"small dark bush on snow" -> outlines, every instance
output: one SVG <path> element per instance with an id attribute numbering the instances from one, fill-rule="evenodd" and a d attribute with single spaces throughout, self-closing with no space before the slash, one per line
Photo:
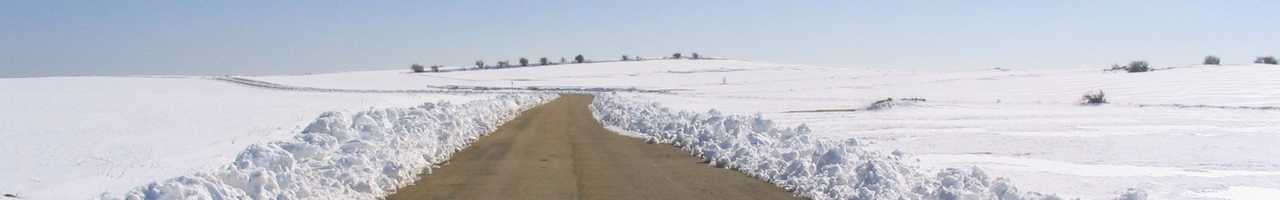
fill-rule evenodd
<path id="1" fill-rule="evenodd" d="M 1101 91 L 1096 91 L 1098 92 L 1091 92 L 1087 93 L 1082 96 L 1082 104 L 1089 105 L 1095 105 L 1104 104 L 1108 103 L 1105 97 L 1105 93 Z"/>
<path id="2" fill-rule="evenodd" d="M 1278 63 L 1276 58 L 1271 56 L 1265 56 L 1263 57 L 1258 57 L 1255 61 L 1255 63 L 1260 64 L 1266 64 L 1277 65 L 1277 63 Z"/>
<path id="3" fill-rule="evenodd" d="M 672 57 L 674 59 L 681 59 L 682 57 L 683 56 L 679 53 L 674 53 Z"/>
<path id="4" fill-rule="evenodd" d="M 523 57 L 519 59 L 520 66 L 528 66 L 529 62 L 529 60 L 525 58 L 524 59 Z"/>
<path id="5" fill-rule="evenodd" d="M 481 69 L 485 68 L 485 63 L 481 60 L 479 60 L 475 62 L 475 64 L 477 67 L 477 68 Z"/>
<path id="6" fill-rule="evenodd" d="M 1133 73 L 1142 72 L 1146 72 L 1151 70 L 1148 63 L 1145 61 L 1134 61 L 1128 64 L 1125 68 L 1127 72 Z"/>
<path id="7" fill-rule="evenodd" d="M 540 58 L 539 63 L 541 65 L 548 65 L 550 64 L 549 60 L 545 57 L 541 57 L 543 58 Z"/>
<path id="8" fill-rule="evenodd" d="M 586 61 L 584 56 L 580 54 L 574 57 L 574 62 L 577 63 L 585 63 Z"/>
<path id="9" fill-rule="evenodd" d="M 416 73 L 419 73 L 427 71 L 423 68 L 425 67 L 419 64 L 414 64 L 412 65 L 411 66 L 411 70 Z"/>
<path id="10" fill-rule="evenodd" d="M 1203 64 L 1206 65 L 1220 65 L 1220 58 L 1215 56 L 1210 55 L 1210 56 L 1205 57 Z"/>

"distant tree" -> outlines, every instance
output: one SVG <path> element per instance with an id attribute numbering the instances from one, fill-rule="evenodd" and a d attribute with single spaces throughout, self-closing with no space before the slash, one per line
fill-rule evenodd
<path id="1" fill-rule="evenodd" d="M 567 63 L 567 59 L 564 57 L 561 58 L 559 63 L 562 64 Z"/>
<path id="2" fill-rule="evenodd" d="M 1278 63 L 1276 58 L 1272 56 L 1266 56 L 1262 57 L 1258 57 L 1255 61 L 1254 63 L 1260 64 L 1264 64 L 1277 65 Z"/>
<path id="3" fill-rule="evenodd" d="M 1146 72 L 1151 70 L 1148 63 L 1145 61 L 1134 61 L 1128 64 L 1125 68 L 1127 72 L 1132 73 L 1142 72 Z"/>
<path id="4" fill-rule="evenodd" d="M 549 60 L 545 57 L 543 57 L 539 59 L 539 65 L 548 65 L 550 64 Z"/>
<path id="5" fill-rule="evenodd" d="M 1206 65 L 1220 65 L 1220 58 L 1212 55 L 1211 55 L 1204 57 L 1204 61 L 1203 64 Z"/>
<path id="6" fill-rule="evenodd" d="M 528 66 L 529 62 L 529 60 L 523 57 L 519 59 L 519 62 L 521 66 Z"/>
<path id="7" fill-rule="evenodd" d="M 681 53 L 674 53 L 672 57 L 672 59 L 681 59 L 682 57 Z"/>
<path id="8" fill-rule="evenodd" d="M 419 64 L 413 64 L 411 65 L 411 69 L 414 73 L 418 73 L 425 72 L 425 67 Z"/>
<path id="9" fill-rule="evenodd" d="M 584 56 L 580 54 L 574 57 L 574 62 L 577 63 L 585 63 L 586 61 Z"/>
<path id="10" fill-rule="evenodd" d="M 476 65 L 478 69 L 482 69 L 485 68 L 485 64 L 482 60 L 478 60 L 475 62 L 475 66 Z"/>
<path id="11" fill-rule="evenodd" d="M 629 61 L 631 60 L 629 56 L 624 54 L 623 54 L 621 58 L 621 61 Z"/>
<path id="12" fill-rule="evenodd" d="M 641 61 L 645 60 L 645 58 L 640 56 L 635 56 L 634 59 L 636 61 Z"/>
<path id="13" fill-rule="evenodd" d="M 510 66 L 509 63 L 509 61 L 499 61 L 498 64 L 498 68 L 506 68 Z"/>
<path id="14" fill-rule="evenodd" d="M 701 59 L 702 57 L 697 53 L 691 53 L 691 59 Z"/>
<path id="15" fill-rule="evenodd" d="M 434 72 L 439 72 L 439 69 L 443 66 L 439 65 L 435 65 L 431 66 L 431 71 Z"/>

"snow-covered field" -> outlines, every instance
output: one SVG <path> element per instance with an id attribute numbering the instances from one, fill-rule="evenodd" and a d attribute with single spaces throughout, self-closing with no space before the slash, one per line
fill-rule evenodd
<path id="1" fill-rule="evenodd" d="M 360 111 L 372 108 L 409 107 L 429 102 L 446 101 L 460 102 L 491 97 L 495 95 L 363 94 L 301 92 L 267 90 L 194 77 L 53 77 L 35 78 L 0 79 L 0 112 L 0 164 L 0 193 L 12 194 L 24 199 L 86 199 L 105 192 L 119 194 L 151 182 L 216 169 L 232 162 L 239 153 L 254 144 L 291 138 L 322 113 L 333 111 Z"/>
<path id="2" fill-rule="evenodd" d="M 1110 199 L 1136 187 L 1156 199 L 1253 198 L 1272 199 L 1280 196 L 1280 145 L 1280 94 L 1280 67 L 1269 65 L 1182 66 L 1146 73 L 1105 72 L 1098 68 L 1052 70 L 986 69 L 947 71 L 889 71 L 780 64 L 727 60 L 655 60 L 460 72 L 411 74 L 398 70 L 341 73 L 301 76 L 274 76 L 249 78 L 287 85 L 355 89 L 424 89 L 445 85 L 499 87 L 593 87 L 634 88 L 674 91 L 668 94 L 617 93 L 636 101 L 653 101 L 670 108 L 700 112 L 710 109 L 729 114 L 760 114 L 784 127 L 805 124 L 817 135 L 832 142 L 855 138 L 884 153 L 899 150 L 911 155 L 918 166 L 938 170 L 951 167 L 977 166 L 993 177 L 1006 177 L 1021 190 L 1060 195 L 1067 198 Z M 910 103 L 875 111 L 833 112 L 787 112 L 830 109 L 859 109 L 885 98 L 925 98 L 925 102 Z M 1082 93 L 1103 90 L 1112 104 L 1097 106 L 1078 105 Z M 369 84 L 348 85 L 343 82 L 360 82 Z"/>
<path id="3" fill-rule="evenodd" d="M 1155 199 L 1280 199 L 1280 137 L 1280 70 L 1278 65 L 1183 66 L 1146 73 L 1103 72 L 1100 68 L 1054 70 L 986 69 L 947 71 L 893 71 L 796 65 L 730 60 L 652 60 L 438 73 L 407 73 L 407 69 L 303 75 L 237 77 L 281 87 L 271 89 L 197 77 L 87 77 L 0 79 L 0 109 L 7 114 L 0 118 L 0 171 L 0 192 L 38 199 L 85 199 L 105 192 L 123 194 L 136 187 L 202 172 L 225 175 L 242 152 L 273 152 L 248 149 L 252 144 L 278 144 L 305 135 L 304 128 L 325 112 L 394 109 L 396 114 L 426 102 L 495 99 L 497 94 L 449 95 L 428 93 L 449 88 L 505 88 L 505 93 L 533 88 L 610 88 L 622 91 L 607 95 L 626 103 L 617 108 L 643 108 L 653 101 L 673 112 L 706 113 L 708 109 L 744 120 L 769 119 L 779 131 L 805 125 L 810 139 L 796 139 L 783 147 L 759 149 L 756 153 L 713 153 L 707 157 L 737 155 L 748 157 L 725 158 L 732 163 L 750 163 L 763 169 L 759 177 L 788 178 L 774 181 L 817 197 L 846 197 L 873 193 L 855 191 L 857 181 L 820 173 L 858 171 L 859 163 L 820 163 L 832 160 L 879 164 L 916 177 L 878 179 L 904 182 L 882 185 L 884 197 L 935 197 L 943 194 L 1036 196 L 1032 192 L 1069 198 L 1110 199 L 1126 194 L 1146 194 Z M 1095 106 L 1078 105 L 1081 94 L 1100 90 L 1106 92 L 1110 104 Z M 789 150 L 842 151 L 830 158 L 784 158 Z M 719 142 L 723 144 L 688 144 L 702 152 L 715 152 L 714 146 L 749 144 L 752 140 L 696 140 Z M 891 107 L 874 110 L 863 109 L 881 99 L 924 98 L 919 102 L 898 102 Z M 793 163 L 809 167 L 827 166 L 824 170 L 777 176 Z M 244 196 L 284 194 L 302 198 L 316 193 L 271 192 L 244 192 Z M 636 136 L 664 134 L 626 129 L 627 123 L 605 122 Z M 778 131 L 757 139 L 780 140 L 796 132 Z M 685 126 L 726 121 L 654 122 Z M 690 135 L 667 135 L 654 139 L 672 143 Z M 914 186 L 937 186 L 927 191 L 899 191 Z M 359 191 L 342 193 L 352 198 L 376 192 Z M 789 112 L 791 111 L 857 109 L 839 112 Z M 752 127 L 750 122 L 734 122 L 739 127 Z M 947 185 L 948 180 L 974 181 Z M 296 166 L 322 166 L 310 161 Z M 428 159 L 412 167 L 432 164 Z M 404 148 L 379 149 L 394 152 Z"/>

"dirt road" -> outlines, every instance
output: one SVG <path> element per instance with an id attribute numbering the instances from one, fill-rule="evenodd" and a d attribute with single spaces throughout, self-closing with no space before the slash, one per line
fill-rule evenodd
<path id="1" fill-rule="evenodd" d="M 593 101 L 591 96 L 566 95 L 554 101 L 527 111 L 515 119 L 503 125 L 494 133 L 479 140 L 472 146 L 454 155 L 448 164 L 409 187 L 403 188 L 387 198 L 393 200 L 430 199 L 795 199 L 791 194 L 775 186 L 735 171 L 710 167 L 684 152 L 664 144 L 646 144 L 642 140 L 619 135 L 604 128 L 592 116 L 587 106 Z"/>

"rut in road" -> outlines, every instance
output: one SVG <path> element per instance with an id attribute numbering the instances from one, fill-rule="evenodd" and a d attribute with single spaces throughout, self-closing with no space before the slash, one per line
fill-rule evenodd
<path id="1" fill-rule="evenodd" d="M 563 95 L 558 99 L 529 110 L 458 153 L 444 166 L 427 175 L 413 185 L 401 189 L 386 198 L 392 200 L 431 199 L 796 199 L 792 194 L 776 186 L 735 171 L 710 167 L 684 152 L 665 144 L 648 144 L 639 139 L 623 136 L 605 129 L 592 115 L 588 109 L 593 97 L 581 95 Z"/>

